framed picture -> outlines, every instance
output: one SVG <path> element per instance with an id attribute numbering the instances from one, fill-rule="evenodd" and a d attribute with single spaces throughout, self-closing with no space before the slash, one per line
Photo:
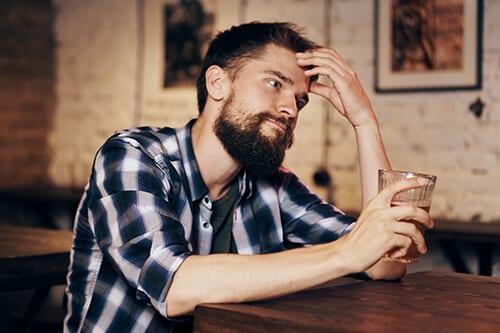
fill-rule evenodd
<path id="1" fill-rule="evenodd" d="M 375 92 L 402 92 L 471 89 L 481 89 L 482 31 L 482 14 L 483 4 L 481 0 L 375 0 Z"/>
<path id="2" fill-rule="evenodd" d="M 170 3 L 166 2 L 163 9 L 164 27 L 164 66 L 165 70 L 164 74 L 163 85 L 165 87 L 188 85 L 194 85 L 202 64 L 202 59 L 208 47 L 209 42 L 212 36 L 214 21 L 214 14 L 206 10 L 204 3 L 199 0 L 191 0 L 189 1 L 177 1 Z"/>

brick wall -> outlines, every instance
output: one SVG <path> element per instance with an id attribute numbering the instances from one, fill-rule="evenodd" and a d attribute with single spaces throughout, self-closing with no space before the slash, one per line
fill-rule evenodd
<path id="1" fill-rule="evenodd" d="M 57 98 L 56 114 L 54 120 L 55 130 L 50 133 L 49 141 L 53 154 L 49 171 L 55 184 L 59 186 L 83 185 L 88 177 L 90 164 L 99 145 L 116 130 L 132 126 L 136 107 L 137 63 L 137 17 L 135 0 L 108 0 L 104 1 L 54 0 L 58 13 L 55 25 L 57 44 L 57 85 L 55 91 Z"/>
<path id="2" fill-rule="evenodd" d="M 500 32 L 500 25 L 496 17 L 500 10 L 500 2 L 495 0 L 484 0 L 483 62 L 482 67 L 483 89 L 474 91 L 461 91 L 416 93 L 378 94 L 374 93 L 373 7 L 371 1 L 353 0 L 349 1 L 332 1 L 332 33 L 331 44 L 341 52 L 357 70 L 366 87 L 378 114 L 388 153 L 394 168 L 418 170 L 438 174 L 438 182 L 432 208 L 433 216 L 465 220 L 473 218 L 483 221 L 498 220 L 500 216 L 500 192 L 497 185 L 500 181 L 500 143 L 496 134 L 500 128 L 500 40 L 497 36 Z M 340 118 L 336 116 L 333 122 L 332 154 L 334 158 L 331 166 L 336 188 L 335 199 L 341 207 L 356 207 L 356 193 L 360 192 L 356 173 L 352 171 L 355 165 L 355 156 L 350 149 L 354 143 L 350 130 Z M 478 119 L 470 112 L 469 107 L 479 96 L 485 104 L 484 114 Z"/>
<path id="3" fill-rule="evenodd" d="M 216 31 L 246 20 L 291 20 L 304 27 L 310 37 L 334 47 L 355 67 L 376 108 L 393 167 L 434 173 L 438 175 L 438 183 L 432 210 L 434 216 L 467 220 L 473 218 L 486 222 L 500 218 L 498 184 L 500 180 L 500 142 L 497 138 L 500 121 L 499 104 L 500 72 L 500 22 L 496 19 L 500 11 L 500 1 L 484 0 L 483 88 L 478 91 L 458 91 L 423 93 L 376 94 L 373 89 L 374 49 L 374 6 L 371 0 L 254 0 L 250 1 L 203 0 L 216 14 Z M 105 138 L 115 130 L 136 125 L 179 126 L 196 115 L 195 90 L 191 88 L 161 89 L 162 56 L 161 5 L 166 0 L 87 0 L 54 0 L 57 14 L 54 27 L 57 42 L 56 57 L 57 61 L 55 95 L 57 99 L 52 129 L 48 123 L 50 156 L 49 171 L 52 182 L 64 186 L 85 184 L 94 153 Z M 348 210 L 359 210 L 360 189 L 354 136 L 349 124 L 318 99 L 313 98 L 311 105 L 302 113 L 296 135 L 297 139 L 286 160 L 287 166 L 295 171 L 313 188 L 326 197 L 328 192 L 312 182 L 312 174 L 322 166 L 326 166 L 333 179 L 331 197 L 340 208 Z M 478 119 L 469 110 L 469 105 L 479 97 L 486 104 L 484 114 Z M 42 159 L 40 164 L 45 166 L 47 159 Z M 8 127 L 0 135 L 12 130 Z"/>
<path id="4" fill-rule="evenodd" d="M 47 143 L 47 137 L 51 130 L 54 113 L 54 68 L 53 9 L 49 0 L 2 0 L 0 4 L 0 188 L 30 185 L 34 183 L 48 182 L 48 167 L 50 159 L 50 150 Z"/>

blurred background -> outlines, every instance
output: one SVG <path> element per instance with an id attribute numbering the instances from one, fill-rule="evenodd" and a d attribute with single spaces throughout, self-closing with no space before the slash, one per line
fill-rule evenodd
<path id="1" fill-rule="evenodd" d="M 336 48 L 357 71 L 375 108 L 393 167 L 435 174 L 438 178 L 431 213 L 436 218 L 466 223 L 470 221 L 491 223 L 500 221 L 500 139 L 500 37 L 500 0 L 483 0 L 484 11 L 470 13 L 464 4 L 477 2 L 460 0 L 412 1 L 392 1 L 401 8 L 426 11 L 420 19 L 432 14 L 435 20 L 426 26 L 436 28 L 447 24 L 464 30 L 471 39 L 457 41 L 458 54 L 463 54 L 462 67 L 471 66 L 480 83 L 457 87 L 453 81 L 446 83 L 446 76 L 433 76 L 439 68 L 411 67 L 405 70 L 430 74 L 421 87 L 409 90 L 415 80 L 411 76 L 388 90 L 377 83 L 376 68 L 380 74 L 387 62 L 376 53 L 395 40 L 379 29 L 391 17 L 390 13 L 376 15 L 377 1 L 359 0 L 92 0 L 0 0 L 0 222 L 70 229 L 76 205 L 86 183 L 95 151 L 116 130 L 137 126 L 181 126 L 197 115 L 196 93 L 193 81 L 208 40 L 217 32 L 233 25 L 254 20 L 296 22 L 313 41 Z M 287 156 L 285 165 L 296 172 L 310 187 L 347 212 L 359 212 L 361 198 L 355 139 L 349 124 L 320 99 L 312 96 L 312 101 L 301 114 L 294 144 Z M 15 312 L 25 305 L 30 291 L 0 296 L 1 318 L 16 318 Z M 431 254 L 412 266 L 413 271 L 434 268 L 452 270 L 437 245 L 430 243 Z M 43 315 L 50 327 L 59 327 L 62 288 L 57 287 L 53 292 Z M 477 264 L 472 246 L 462 243 L 462 249 L 472 268 Z M 436 53 L 446 38 L 435 39 L 431 49 Z M 497 248 L 493 275 L 500 276 Z M 477 55 L 477 60 L 466 58 L 469 53 Z M 424 40 L 422 49 L 429 50 Z"/>

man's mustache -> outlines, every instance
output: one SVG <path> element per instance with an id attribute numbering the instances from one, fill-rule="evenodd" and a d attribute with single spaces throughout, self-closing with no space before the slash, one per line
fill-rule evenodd
<path id="1" fill-rule="evenodd" d="M 259 121 L 262 122 L 267 119 L 270 119 L 276 122 L 281 124 L 285 127 L 287 132 L 292 130 L 290 121 L 287 117 L 281 116 L 277 116 L 273 114 L 269 113 L 259 114 Z"/>
<path id="2" fill-rule="evenodd" d="M 286 149 L 290 148 L 292 145 L 294 140 L 293 133 L 292 124 L 288 117 L 283 116 L 279 116 L 273 113 L 267 112 L 266 113 L 260 114 L 258 116 L 258 124 L 260 124 L 265 121 L 265 120 L 270 119 L 283 125 L 284 125 L 285 129 L 284 134 L 281 138 L 280 140 L 284 144 Z"/>

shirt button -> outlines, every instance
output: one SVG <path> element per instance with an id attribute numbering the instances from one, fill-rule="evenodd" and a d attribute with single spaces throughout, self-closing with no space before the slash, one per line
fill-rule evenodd
<path id="1" fill-rule="evenodd" d="M 208 195 L 206 196 L 202 199 L 202 205 L 209 209 L 210 211 L 212 208 L 212 203 L 209 196 Z"/>
<path id="2" fill-rule="evenodd" d="M 210 224 L 208 223 L 210 222 L 204 222 L 203 225 L 204 230 L 205 229 L 209 229 Z"/>

